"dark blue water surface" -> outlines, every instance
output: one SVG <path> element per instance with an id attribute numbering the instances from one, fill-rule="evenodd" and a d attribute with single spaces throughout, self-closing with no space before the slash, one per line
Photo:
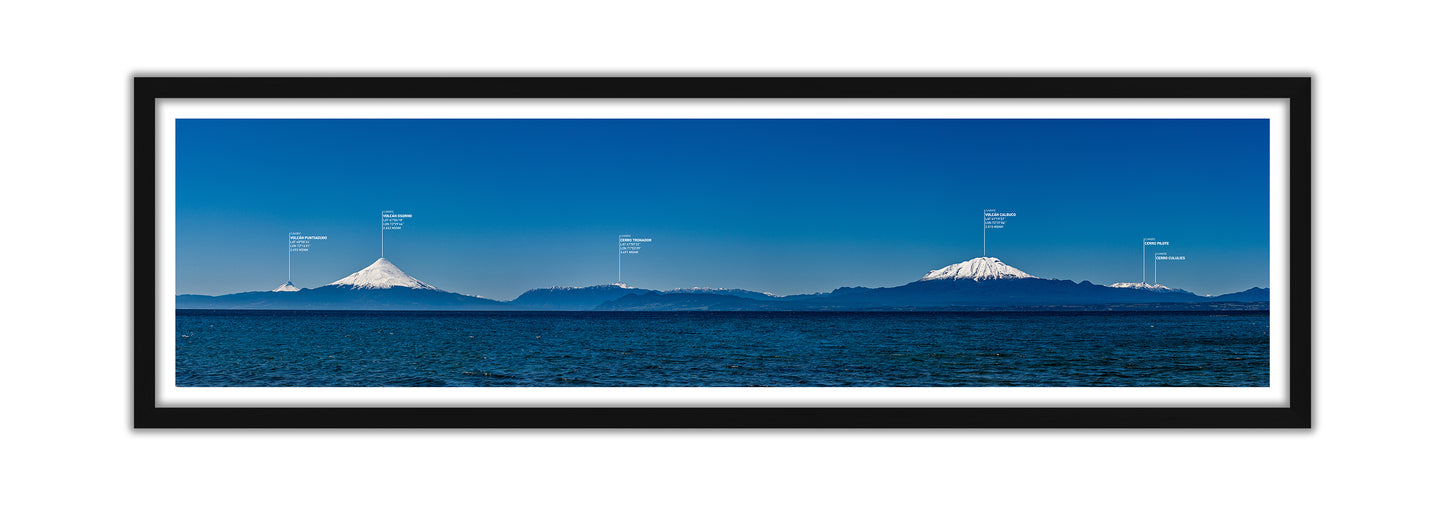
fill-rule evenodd
<path id="1" fill-rule="evenodd" d="M 1266 312 L 426 312 L 178 310 L 176 380 L 178 386 L 284 387 L 289 386 L 498 386 L 595 387 L 707 386 L 850 387 L 899 386 L 1268 386 L 1269 329 Z"/>

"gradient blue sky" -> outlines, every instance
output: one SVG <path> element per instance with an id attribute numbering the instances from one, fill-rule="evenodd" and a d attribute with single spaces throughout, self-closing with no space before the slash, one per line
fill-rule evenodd
<path id="1" fill-rule="evenodd" d="M 293 257 L 293 282 L 300 287 L 322 286 L 366 266 L 380 256 L 380 213 L 387 210 L 413 214 L 402 230 L 386 232 L 386 257 L 409 274 L 445 290 L 508 301 L 530 288 L 616 283 L 618 234 L 654 238 L 640 253 L 623 258 L 623 282 L 653 289 L 702 286 L 791 294 L 828 291 L 841 286 L 896 286 L 919 279 L 929 270 L 982 255 L 983 209 L 1018 212 L 1002 230 L 989 230 L 987 253 L 1036 276 L 1100 283 L 1141 280 L 1141 238 L 1155 237 L 1173 244 L 1149 250 L 1188 256 L 1183 262 L 1160 262 L 1159 283 L 1207 295 L 1269 286 L 1268 121 L 1260 120 L 957 120 L 951 119 L 609 120 L 315 120 L 183 119 L 177 121 L 177 293 L 218 294 L 271 289 L 286 281 L 288 232 L 330 236 Z"/>

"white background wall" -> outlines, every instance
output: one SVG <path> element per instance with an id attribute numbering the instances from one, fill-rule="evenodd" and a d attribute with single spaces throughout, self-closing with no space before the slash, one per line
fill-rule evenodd
<path id="1" fill-rule="evenodd" d="M 3 258 L 5 336 L 1 337 L 0 496 L 26 498 L 14 504 L 132 501 L 165 504 L 719 503 L 936 503 L 1261 504 L 1300 500 L 1383 504 L 1424 501 L 1440 475 L 1437 394 L 1441 332 L 1435 323 L 1441 275 L 1430 263 L 1438 244 L 1441 116 L 1438 18 L 1407 2 L 1374 2 L 1347 9 L 1310 2 L 919 2 L 646 2 L 601 2 L 224 2 L 13 3 L 4 8 L 0 201 L 8 208 Z M 885 75 L 1306 74 L 1316 81 L 1316 429 L 1308 431 L 261 431 L 134 431 L 129 429 L 130 157 L 129 78 L 133 74 L 790 74 Z"/>

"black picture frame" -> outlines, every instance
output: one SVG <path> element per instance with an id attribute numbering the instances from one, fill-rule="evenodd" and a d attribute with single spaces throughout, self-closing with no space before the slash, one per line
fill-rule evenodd
<path id="1" fill-rule="evenodd" d="M 184 77 L 140 76 L 133 79 L 134 151 L 134 330 L 133 425 L 138 428 L 880 428 L 1310 428 L 1312 419 L 1311 300 L 1311 240 L 1312 79 L 1304 76 L 1260 77 L 498 77 Z M 1018 407 L 996 408 L 954 407 L 717 407 L 615 407 L 378 407 L 356 408 L 304 407 L 165 407 L 157 405 L 157 224 L 158 100 L 191 98 L 255 99 L 392 98 L 462 99 L 469 98 L 774 98 L 781 99 L 836 98 L 904 99 L 917 98 L 1033 99 L 1286 99 L 1289 251 L 1288 260 L 1288 398 L 1286 407 Z"/>

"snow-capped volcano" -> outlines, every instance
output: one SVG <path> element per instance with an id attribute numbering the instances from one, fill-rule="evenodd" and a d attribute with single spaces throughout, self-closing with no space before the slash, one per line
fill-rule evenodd
<path id="1" fill-rule="evenodd" d="M 439 290 L 434 287 L 408 275 L 396 266 L 384 258 L 379 258 L 377 261 L 365 268 L 330 284 L 327 286 L 339 286 L 354 289 L 387 289 L 395 287 L 403 287 L 428 290 Z"/>
<path id="2" fill-rule="evenodd" d="M 978 257 L 967 261 L 950 265 L 930 272 L 920 280 L 922 281 L 939 280 L 960 280 L 965 279 L 980 280 L 1036 278 L 993 257 Z"/>
<path id="3" fill-rule="evenodd" d="M 1107 286 L 1114 288 L 1124 288 L 1145 290 L 1155 292 L 1175 292 L 1186 293 L 1186 290 L 1178 289 L 1174 289 L 1160 284 L 1156 284 L 1129 282 L 1119 282 Z"/>
<path id="4" fill-rule="evenodd" d="M 295 292 L 300 290 L 296 287 L 289 281 L 277 288 L 272 290 L 272 292 Z"/>

